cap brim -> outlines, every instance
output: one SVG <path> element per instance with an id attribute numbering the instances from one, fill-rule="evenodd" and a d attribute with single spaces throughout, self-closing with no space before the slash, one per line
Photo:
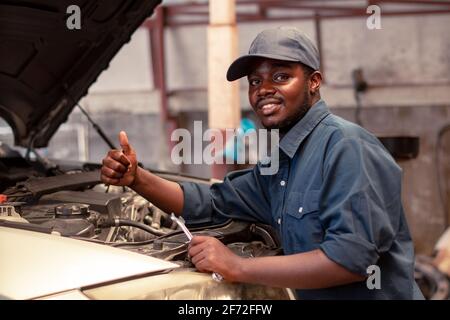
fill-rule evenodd
<path id="1" fill-rule="evenodd" d="M 290 58 L 284 56 L 272 54 L 247 54 L 249 55 L 242 56 L 237 59 L 232 63 L 228 69 L 226 77 L 228 81 L 233 81 L 241 78 L 248 75 L 251 71 L 251 68 L 254 62 L 258 58 L 265 58 L 278 60 L 285 61 L 289 61 L 294 62 L 299 60 Z"/>

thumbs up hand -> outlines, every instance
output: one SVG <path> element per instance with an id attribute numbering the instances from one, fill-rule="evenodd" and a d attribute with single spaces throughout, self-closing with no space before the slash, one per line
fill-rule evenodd
<path id="1" fill-rule="evenodd" d="M 121 131 L 119 134 L 119 140 L 122 150 L 110 150 L 102 162 L 101 175 L 101 181 L 104 183 L 119 186 L 132 186 L 136 180 L 137 164 L 137 159 L 135 151 L 129 143 L 128 138 L 125 132 Z"/>

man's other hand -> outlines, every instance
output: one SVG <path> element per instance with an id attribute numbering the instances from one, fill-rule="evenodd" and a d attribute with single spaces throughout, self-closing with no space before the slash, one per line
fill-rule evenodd
<path id="1" fill-rule="evenodd" d="M 137 159 L 135 151 L 129 143 L 125 132 L 121 131 L 119 134 L 119 139 L 122 150 L 110 150 L 102 162 L 101 175 L 101 181 L 104 183 L 119 186 L 132 186 L 136 179 L 137 163 Z"/>
<path id="2" fill-rule="evenodd" d="M 225 280 L 233 282 L 238 281 L 238 278 L 240 270 L 241 262 L 244 258 L 240 257 L 232 252 L 232 251 L 216 238 L 207 236 L 194 236 L 190 243 L 188 254 L 191 258 L 191 260 L 199 271 L 204 272 L 216 272 L 223 276 Z"/>

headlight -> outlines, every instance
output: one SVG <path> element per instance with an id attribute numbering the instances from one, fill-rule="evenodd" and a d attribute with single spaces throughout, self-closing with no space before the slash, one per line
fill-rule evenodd
<path id="1" fill-rule="evenodd" d="M 81 291 L 91 299 L 109 300 L 114 299 L 126 300 L 130 299 L 147 300 L 248 300 L 256 299 L 287 300 L 295 298 L 291 289 L 275 288 L 260 285 L 246 284 L 241 283 L 217 282 L 212 279 L 210 274 L 195 272 L 177 271 L 166 274 L 149 276 L 145 277 L 102 286 Z"/>

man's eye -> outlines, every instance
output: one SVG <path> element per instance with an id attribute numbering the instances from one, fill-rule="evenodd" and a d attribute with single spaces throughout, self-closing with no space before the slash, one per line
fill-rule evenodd
<path id="1" fill-rule="evenodd" d="M 249 82 L 250 86 L 255 86 L 259 84 L 260 83 L 259 79 L 249 79 Z"/>
<path id="2" fill-rule="evenodd" d="M 289 76 L 285 74 L 277 74 L 274 76 L 274 80 L 277 81 L 287 81 L 289 78 Z"/>

